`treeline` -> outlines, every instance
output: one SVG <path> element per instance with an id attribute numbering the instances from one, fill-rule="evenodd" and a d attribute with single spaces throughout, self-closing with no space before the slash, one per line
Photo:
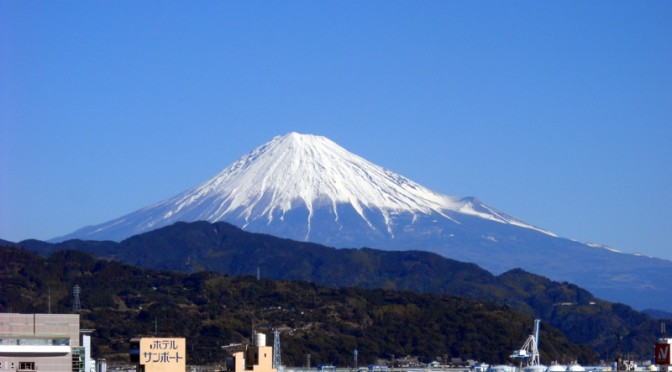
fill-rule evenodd
<path id="1" fill-rule="evenodd" d="M 263 278 L 304 281 L 331 287 L 359 287 L 371 289 L 381 288 L 421 293 L 446 294 L 505 305 L 535 318 L 562 331 L 572 342 L 589 346 L 605 360 L 614 360 L 619 349 L 637 359 L 649 359 L 660 328 L 658 321 L 625 305 L 606 302 L 596 298 L 586 290 L 567 282 L 558 282 L 520 270 L 513 270 L 496 276 L 474 264 L 455 261 L 432 253 L 420 251 L 387 251 L 371 249 L 336 249 L 314 244 L 247 232 L 225 222 L 211 223 L 202 221 L 190 223 L 181 222 L 127 239 L 122 242 L 72 240 L 56 244 L 32 240 L 21 242 L 21 246 L 45 255 L 61 250 L 72 249 L 150 269 L 171 270 L 186 272 L 212 271 L 230 275 L 255 275 L 259 269 Z"/>
<path id="2" fill-rule="evenodd" d="M 440 358 L 458 357 L 493 363 L 509 362 L 510 351 L 520 347 L 532 330 L 533 317 L 511 310 L 508 306 L 451 296 L 355 288 L 328 288 L 305 282 L 291 281 L 258 280 L 251 276 L 234 277 L 208 272 L 190 274 L 142 269 L 113 261 L 99 260 L 89 254 L 72 251 L 57 252 L 45 258 L 18 248 L 2 247 L 0 251 L 0 311 L 31 313 L 58 312 L 70 312 L 72 307 L 72 286 L 81 286 L 81 327 L 95 329 L 93 336 L 94 356 L 107 358 L 110 362 L 127 360 L 129 339 L 141 335 L 186 337 L 190 364 L 207 364 L 221 362 L 226 356 L 221 347 L 251 339 L 253 329 L 267 333 L 267 341 L 272 342 L 272 328 L 281 329 L 283 365 L 302 366 L 308 353 L 312 364 L 328 363 L 344 366 L 353 365 L 353 349 L 358 349 L 360 364 L 375 363 L 379 358 L 388 359 L 410 355 L 426 362 Z M 597 363 L 599 357 L 591 348 L 570 343 L 561 332 L 542 322 L 540 349 L 543 362 L 578 360 L 583 363 Z"/>

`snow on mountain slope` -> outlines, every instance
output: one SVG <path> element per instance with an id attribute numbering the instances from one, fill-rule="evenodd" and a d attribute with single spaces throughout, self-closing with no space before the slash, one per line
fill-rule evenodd
<path id="1" fill-rule="evenodd" d="M 652 308 L 664 309 L 672 307 L 672 290 L 665 284 L 672 281 L 672 262 L 616 252 L 611 248 L 585 244 L 560 237 L 507 215 L 473 198 L 457 198 L 437 193 L 351 153 L 324 137 L 291 133 L 275 138 L 239 159 L 213 178 L 176 196 L 102 224 L 83 228 L 53 241 L 76 238 L 94 240 L 120 240 L 181 221 L 224 221 L 253 232 L 263 233 L 296 240 L 305 240 L 333 247 L 367 247 L 391 250 L 425 250 L 464 262 L 472 262 L 496 274 L 519 268 L 560 281 L 567 281 L 581 285 L 600 297 L 613 301 L 624 302 L 639 309 Z"/>
<path id="2" fill-rule="evenodd" d="M 85 228 L 59 239 L 70 238 L 105 239 L 118 240 L 179 221 L 228 221 L 245 228 L 252 224 L 282 222 L 288 213 L 298 208 L 307 209 L 302 236 L 290 235 L 286 237 L 310 240 L 316 209 L 327 209 L 337 225 L 344 205 L 353 210 L 371 229 L 379 229 L 372 219 L 381 216 L 384 222 L 384 229 L 391 238 L 395 235 L 395 216 L 402 214 L 410 215 L 414 221 L 419 215 L 438 215 L 459 224 L 454 215 L 470 215 L 498 222 L 537 230 L 550 235 L 551 233 L 531 226 L 495 210 L 471 198 L 459 199 L 434 192 L 404 177 L 385 169 L 349 152 L 325 137 L 292 132 L 275 138 L 244 156 L 217 175 L 200 185 L 174 197 L 104 224 Z"/>

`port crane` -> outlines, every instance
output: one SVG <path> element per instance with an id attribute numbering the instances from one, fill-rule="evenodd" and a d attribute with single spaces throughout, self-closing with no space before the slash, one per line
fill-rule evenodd
<path id="1" fill-rule="evenodd" d="M 514 359 L 520 359 L 521 368 L 524 361 L 527 361 L 526 366 L 532 366 L 539 365 L 540 361 L 538 349 L 538 344 L 539 330 L 540 320 L 535 318 L 534 329 L 534 334 L 530 335 L 529 336 L 526 341 L 520 349 L 514 351 L 510 357 Z"/>

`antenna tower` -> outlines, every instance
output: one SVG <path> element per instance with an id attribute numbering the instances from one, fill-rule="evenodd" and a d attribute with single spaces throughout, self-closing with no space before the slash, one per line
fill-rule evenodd
<path id="1" fill-rule="evenodd" d="M 79 313 L 81 309 L 80 297 L 81 289 L 79 285 L 75 285 L 73 288 L 73 313 Z"/>
<path id="2" fill-rule="evenodd" d="M 661 322 L 661 338 L 666 338 L 666 326 L 665 322 Z"/>
<path id="3" fill-rule="evenodd" d="M 273 345 L 272 368 L 277 369 L 278 369 L 282 366 L 281 359 L 281 349 L 280 336 L 280 332 L 277 328 L 273 328 L 273 332 L 274 338 Z"/>

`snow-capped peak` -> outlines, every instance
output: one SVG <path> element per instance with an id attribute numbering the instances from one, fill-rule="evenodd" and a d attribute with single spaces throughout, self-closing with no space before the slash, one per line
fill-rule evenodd
<path id="1" fill-rule="evenodd" d="M 293 132 L 272 139 L 236 161 L 214 177 L 199 185 L 176 196 L 109 222 L 74 232 L 71 236 L 101 236 L 107 239 L 119 239 L 180 221 L 227 221 L 244 228 L 253 223 L 257 230 L 263 230 L 260 224 L 269 226 L 284 221 L 286 216 L 300 210 L 306 212 L 300 229 L 286 225 L 281 229 L 292 229 L 293 233 L 279 232 L 287 237 L 310 240 L 315 212 L 319 210 L 322 216 L 330 216 L 332 226 L 341 226 L 341 214 L 356 215 L 373 231 L 386 231 L 389 238 L 395 237 L 395 218 L 410 218 L 411 223 L 421 216 L 436 215 L 460 225 L 455 216 L 466 215 L 537 230 L 549 235 L 549 232 L 533 227 L 493 209 L 472 198 L 461 199 L 437 193 L 348 151 L 325 137 Z M 334 234 L 321 231 L 321 235 Z"/>
<path id="2" fill-rule="evenodd" d="M 427 214 L 433 212 L 441 214 L 448 210 L 477 216 L 501 222 L 530 227 L 517 220 L 499 214 L 479 203 L 479 209 L 475 208 L 472 199 L 459 199 L 434 192 L 406 178 L 370 162 L 346 150 L 326 137 L 293 132 L 275 138 L 244 156 L 207 182 L 168 201 L 176 207 L 168 212 L 165 217 L 196 206 L 207 206 L 198 218 L 215 222 L 236 210 L 246 221 L 264 216 L 270 223 L 278 211 L 283 215 L 297 205 L 303 204 L 309 211 L 309 222 L 315 207 L 331 206 L 333 212 L 338 219 L 337 204 L 349 204 L 368 223 L 364 209 L 380 210 L 389 226 L 390 213 L 406 212 Z"/>
<path id="3" fill-rule="evenodd" d="M 246 155 L 203 184 L 177 197 L 177 212 L 206 198 L 217 197 L 219 206 L 213 214 L 200 216 L 205 219 L 214 221 L 235 210 L 242 210 L 246 218 L 252 217 L 252 211 L 260 211 L 263 216 L 272 220 L 275 211 L 286 212 L 298 203 L 303 204 L 311 211 L 317 206 L 331 205 L 335 213 L 337 204 L 348 203 L 365 219 L 363 208 L 373 208 L 389 211 L 402 211 L 427 213 L 446 209 L 457 210 L 465 205 L 456 199 L 433 192 L 407 179 L 351 153 L 325 137 L 292 132 L 275 138 Z"/>

